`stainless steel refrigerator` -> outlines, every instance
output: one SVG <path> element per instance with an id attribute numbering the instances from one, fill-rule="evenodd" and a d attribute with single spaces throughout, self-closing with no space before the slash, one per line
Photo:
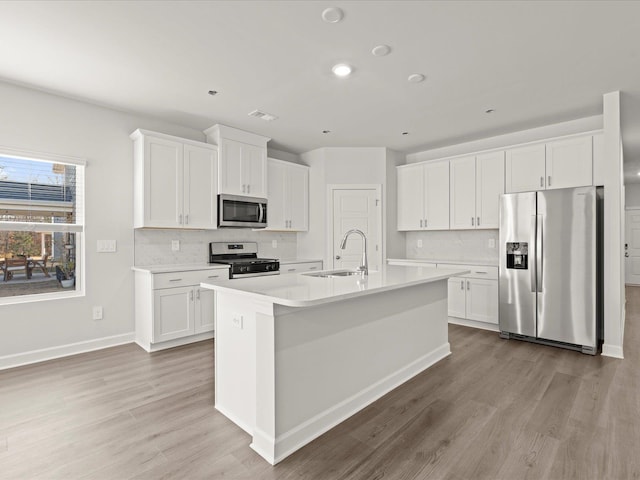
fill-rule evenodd
<path id="1" fill-rule="evenodd" d="M 500 336 L 504 338 L 513 338 L 569 348 L 595 355 L 601 347 L 603 310 L 602 293 L 602 265 L 603 191 L 601 187 L 581 187 L 502 195 L 500 202 L 500 232 L 499 317 Z"/>

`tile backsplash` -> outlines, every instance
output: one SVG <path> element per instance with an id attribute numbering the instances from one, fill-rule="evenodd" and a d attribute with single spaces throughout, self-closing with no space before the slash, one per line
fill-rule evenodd
<path id="1" fill-rule="evenodd" d="M 492 263 L 498 264 L 499 258 L 498 242 L 499 238 L 499 230 L 466 230 L 444 231 L 412 232 L 406 232 L 406 250 L 407 258 L 414 259 L 453 261 Z M 488 247 L 490 240 L 494 241 L 495 248 Z M 417 246 L 419 240 L 422 240 L 422 247 Z"/>
<path id="2" fill-rule="evenodd" d="M 231 229 L 202 231 L 163 229 L 136 229 L 134 233 L 135 251 L 134 263 L 138 266 L 176 264 L 208 263 L 208 243 L 214 241 L 227 242 L 245 242 L 252 241 L 258 243 L 258 255 L 267 258 L 292 259 L 296 257 L 297 247 L 297 233 L 256 231 L 249 229 Z M 180 241 L 180 250 L 175 252 L 171 248 L 173 240 Z M 273 248 L 272 243 L 275 239 L 277 247 Z"/>

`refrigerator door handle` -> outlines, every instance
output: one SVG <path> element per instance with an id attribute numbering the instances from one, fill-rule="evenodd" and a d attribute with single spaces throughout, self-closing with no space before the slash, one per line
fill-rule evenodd
<path id="1" fill-rule="evenodd" d="M 537 244 L 537 220 L 536 215 L 532 215 L 531 218 L 532 249 L 531 253 L 535 256 Z M 537 290 L 536 273 L 537 263 L 531 262 L 529 263 L 530 277 L 530 282 L 531 292 L 535 293 Z"/>
<path id="2" fill-rule="evenodd" d="M 538 292 L 542 292 L 543 266 L 542 258 L 543 252 L 543 245 L 542 241 L 543 231 L 542 224 L 543 226 L 542 218 L 543 220 L 543 215 L 537 215 L 536 238 L 535 252 L 536 260 L 536 275 L 537 279 L 536 290 Z"/>

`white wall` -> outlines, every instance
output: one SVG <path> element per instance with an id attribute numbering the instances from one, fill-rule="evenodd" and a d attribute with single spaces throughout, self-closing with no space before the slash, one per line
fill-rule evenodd
<path id="1" fill-rule="evenodd" d="M 77 350 L 130 340 L 133 329 L 133 287 L 131 267 L 134 259 L 134 233 L 132 227 L 132 167 L 133 149 L 129 134 L 139 127 L 201 141 L 205 140 L 203 133 L 175 125 L 100 107 L 0 82 L 0 145 L 19 149 L 85 158 L 87 162 L 86 175 L 86 296 L 72 299 L 44 301 L 0 306 L 0 367 Z M 117 253 L 96 254 L 97 239 L 117 239 Z M 96 304 L 104 307 L 104 320 L 92 321 L 92 308 Z M 83 342 L 88 343 L 68 348 L 63 346 Z M 115 337 L 110 340 L 100 341 L 106 337 Z"/>
<path id="2" fill-rule="evenodd" d="M 640 184 L 628 184 L 628 182 L 625 186 L 625 207 L 640 207 Z"/>

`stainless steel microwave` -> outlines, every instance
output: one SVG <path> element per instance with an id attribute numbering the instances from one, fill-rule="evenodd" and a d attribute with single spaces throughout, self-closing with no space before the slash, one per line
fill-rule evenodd
<path id="1" fill-rule="evenodd" d="M 267 227 L 267 199 L 253 197 L 224 194 L 218 195 L 218 227 L 251 228 L 263 228 Z"/>

